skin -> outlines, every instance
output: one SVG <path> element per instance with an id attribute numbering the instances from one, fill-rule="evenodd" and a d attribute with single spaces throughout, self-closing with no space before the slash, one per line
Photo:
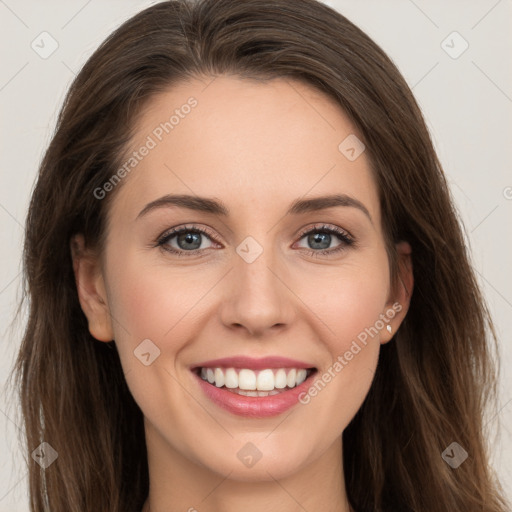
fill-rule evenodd
<path id="1" fill-rule="evenodd" d="M 396 245 L 401 264 L 401 279 L 396 295 L 392 295 L 377 191 L 365 151 L 351 162 L 337 148 L 343 139 L 359 132 L 336 103 L 319 91 L 297 81 L 278 79 L 266 83 L 222 76 L 183 83 L 151 99 L 138 121 L 131 151 L 140 147 L 152 131 L 192 95 L 199 103 L 123 180 L 109 209 L 107 242 L 102 256 L 87 248 L 81 235 L 74 237 L 72 249 L 81 306 L 88 320 L 90 333 L 100 342 L 115 339 L 129 388 L 144 415 L 151 489 L 145 509 L 154 512 L 196 510 L 203 512 L 318 510 L 349 512 L 344 482 L 341 434 L 361 405 L 371 385 L 381 344 L 389 342 L 406 315 L 413 286 L 410 246 L 404 241 Z M 398 301 L 402 308 L 390 321 L 392 335 L 384 328 L 306 405 L 298 404 L 279 416 L 268 418 L 242 418 L 219 408 L 204 395 L 188 367 L 201 361 L 237 355 L 255 356 L 278 355 L 311 362 L 322 376 L 365 328 L 369 328 Z M 170 206 L 155 209 L 137 219 L 145 205 L 169 193 L 212 197 L 222 201 L 231 211 L 227 217 Z M 155 246 L 158 238 L 171 228 L 189 225 L 210 229 L 216 240 L 201 235 L 201 248 L 179 257 Z M 350 233 L 357 243 L 331 255 L 310 255 L 317 250 L 300 231 L 318 224 L 336 226 Z M 365 205 L 371 220 L 358 208 L 343 206 L 295 215 L 284 214 L 294 200 L 336 193 L 348 194 Z M 251 264 L 242 259 L 235 250 L 248 235 L 261 245 L 263 253 Z M 144 339 L 151 339 L 161 354 L 147 367 L 133 353 Z M 236 453 L 250 441 L 263 455 L 250 469 L 240 462 Z M 332 234 L 329 248 L 334 249 L 345 243 Z M 186 252 L 175 236 L 167 245 Z"/>

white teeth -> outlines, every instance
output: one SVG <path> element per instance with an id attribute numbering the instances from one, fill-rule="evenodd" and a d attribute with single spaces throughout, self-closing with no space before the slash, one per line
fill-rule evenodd
<path id="1" fill-rule="evenodd" d="M 224 376 L 225 378 L 225 386 L 230 389 L 233 389 L 238 387 L 238 376 L 236 372 L 233 368 L 228 368 L 225 372 Z"/>
<path id="2" fill-rule="evenodd" d="M 294 387 L 296 384 L 296 371 L 295 369 L 291 369 L 288 373 L 287 378 L 287 383 L 288 387 Z"/>
<path id="3" fill-rule="evenodd" d="M 285 388 L 287 384 L 287 379 L 286 372 L 284 369 L 280 369 L 276 372 L 275 376 L 274 383 L 275 388 L 280 389 L 281 389 Z"/>
<path id="4" fill-rule="evenodd" d="M 274 389 L 274 372 L 270 369 L 265 369 L 267 370 L 260 371 L 257 377 L 257 389 L 263 391 L 269 391 Z"/>
<path id="5" fill-rule="evenodd" d="M 307 375 L 307 371 L 304 369 L 300 369 L 297 371 L 296 378 L 296 383 L 297 387 L 299 385 L 306 380 Z"/>
<path id="6" fill-rule="evenodd" d="M 308 376 L 308 370 L 303 368 L 297 369 L 266 369 L 255 371 L 248 369 L 223 368 L 217 367 L 215 368 L 201 368 L 200 375 L 202 379 L 218 387 L 224 387 L 247 396 L 266 396 L 276 394 L 286 387 L 291 388 L 298 386 L 305 381 Z"/>
<path id="7" fill-rule="evenodd" d="M 237 388 L 236 390 L 232 389 L 229 389 L 229 391 L 238 394 L 246 396 L 256 396 L 261 397 L 272 396 L 280 393 L 280 392 L 276 390 L 268 391 L 249 391 L 241 390 Z M 257 392 L 257 395 L 253 394 Z"/>
<path id="8" fill-rule="evenodd" d="M 214 370 L 215 384 L 217 387 L 221 387 L 224 386 L 225 382 L 224 383 L 225 379 L 224 374 L 220 368 L 217 368 Z"/>
<path id="9" fill-rule="evenodd" d="M 248 369 L 241 369 L 238 375 L 238 387 L 243 390 L 256 390 L 257 386 L 256 378 L 256 374 L 252 370 Z"/>

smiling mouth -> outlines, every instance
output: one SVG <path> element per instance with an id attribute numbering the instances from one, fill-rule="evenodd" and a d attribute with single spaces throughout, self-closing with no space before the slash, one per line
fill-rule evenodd
<path id="1" fill-rule="evenodd" d="M 317 371 L 316 368 L 270 368 L 258 370 L 254 370 L 245 368 L 203 367 L 197 367 L 193 371 L 203 380 L 213 386 L 240 395 L 252 397 L 264 397 L 277 395 L 295 388 L 301 384 L 313 374 Z"/>

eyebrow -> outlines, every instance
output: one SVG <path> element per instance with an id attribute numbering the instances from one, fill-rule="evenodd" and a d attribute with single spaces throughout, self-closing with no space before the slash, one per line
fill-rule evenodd
<path id="1" fill-rule="evenodd" d="M 189 195 L 166 195 L 149 203 L 139 212 L 137 219 L 156 209 L 173 206 L 225 217 L 229 216 L 229 210 L 224 203 L 216 199 Z M 367 208 L 358 200 L 345 194 L 333 194 L 329 195 L 305 199 L 299 199 L 293 202 L 289 208 L 286 214 L 298 215 L 310 212 L 318 211 L 334 207 L 352 207 L 360 210 L 367 216 L 371 223 L 373 223 L 371 216 Z"/>

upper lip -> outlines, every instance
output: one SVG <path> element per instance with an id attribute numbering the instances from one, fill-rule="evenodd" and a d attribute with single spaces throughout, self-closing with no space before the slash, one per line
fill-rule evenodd
<path id="1" fill-rule="evenodd" d="M 279 356 L 268 356 L 261 358 L 255 358 L 239 355 L 240 356 L 229 357 L 206 361 L 193 365 L 191 369 L 214 367 L 228 367 L 252 369 L 287 368 L 314 368 L 314 365 L 309 363 L 293 359 Z"/>

